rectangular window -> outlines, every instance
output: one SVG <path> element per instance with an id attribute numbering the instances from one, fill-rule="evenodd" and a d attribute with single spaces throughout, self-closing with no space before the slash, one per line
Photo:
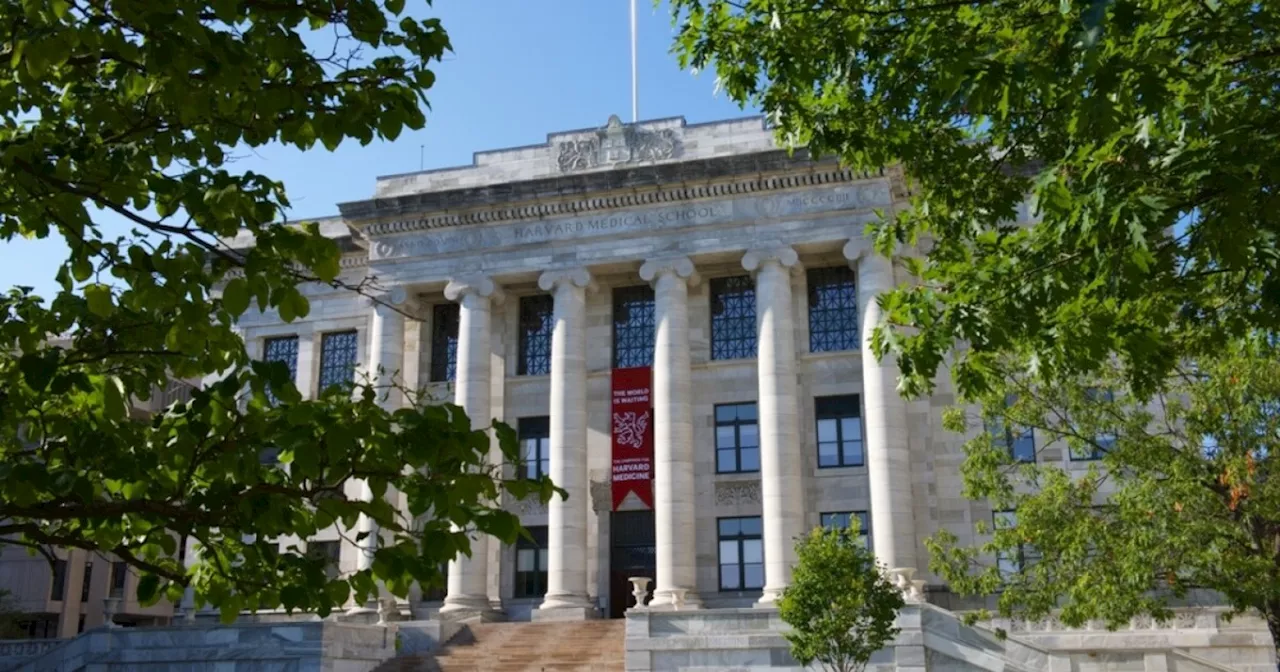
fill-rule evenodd
<path id="1" fill-rule="evenodd" d="M 527 527 L 528 532 L 532 539 L 521 537 L 516 544 L 515 598 L 542 597 L 546 591 L 548 566 L 547 533 L 547 526 Z"/>
<path id="2" fill-rule="evenodd" d="M 715 408 L 715 440 L 717 473 L 759 472 L 760 464 L 757 407 L 755 402 L 718 405 Z"/>
<path id="3" fill-rule="evenodd" d="M 860 466 L 864 464 L 862 424 L 860 414 L 860 400 L 858 395 L 842 395 L 836 396 L 815 398 L 815 411 L 818 454 L 818 467 L 823 468 L 851 466 Z"/>
<path id="4" fill-rule="evenodd" d="M 1116 441 L 1116 434 L 1114 430 L 1102 430 L 1095 434 L 1094 441 L 1090 444 L 1082 446 L 1078 445 L 1070 447 L 1069 451 L 1071 459 L 1077 461 L 1101 460 L 1114 446 Z M 1100 406 L 1114 403 L 1115 399 L 1113 390 L 1103 390 L 1096 388 L 1086 388 L 1085 395 L 1087 400 Z M 1106 415 L 1110 409 L 1094 409 L 1093 413 L 1100 416 Z"/>
<path id="5" fill-rule="evenodd" d="M 457 303 L 434 305 L 432 316 L 432 331 L 430 381 L 435 382 L 451 381 L 455 380 L 460 309 Z"/>
<path id="6" fill-rule="evenodd" d="M 520 475 L 531 480 L 536 479 L 549 474 L 550 461 L 549 416 L 522 418 L 518 420 L 518 433 L 521 445 L 522 462 L 520 466 Z"/>
<path id="7" fill-rule="evenodd" d="M 1036 449 L 1033 429 L 1016 427 L 1008 425 L 1002 417 L 995 417 L 986 423 L 986 429 L 996 444 L 1005 448 L 1012 462 L 1031 463 L 1036 462 Z M 1017 396 L 1011 395 L 1004 400 L 1006 408 L 1011 407 L 1017 400 Z"/>
<path id="8" fill-rule="evenodd" d="M 54 601 L 60 601 L 64 600 L 66 582 L 67 564 L 65 560 L 58 559 L 54 562 L 52 570 L 52 582 L 50 595 L 50 599 Z"/>
<path id="9" fill-rule="evenodd" d="M 757 335 L 755 293 L 754 283 L 749 275 L 711 279 L 710 285 L 711 317 L 711 359 L 716 360 L 751 358 L 756 357 L 757 345 Z"/>
<path id="10" fill-rule="evenodd" d="M 654 293 L 652 287 L 642 285 L 613 289 L 613 368 L 623 368 L 652 366 L 656 328 L 655 323 Z"/>
<path id="11" fill-rule="evenodd" d="M 321 343 L 321 354 L 319 376 L 319 389 L 323 391 L 331 386 L 340 385 L 344 386 L 352 383 L 357 362 L 358 344 L 357 332 L 352 330 L 322 334 Z"/>
<path id="12" fill-rule="evenodd" d="M 857 539 L 860 545 L 865 548 L 869 547 L 870 536 L 869 531 L 869 520 L 868 513 L 863 511 L 855 512 L 833 512 L 820 514 L 820 525 L 825 529 L 849 530 L 854 519 L 858 522 L 858 530 Z"/>
<path id="13" fill-rule="evenodd" d="M 861 347 L 858 326 L 856 283 L 854 272 L 847 266 L 811 269 L 807 272 L 809 315 L 810 352 L 857 350 Z"/>
<path id="14" fill-rule="evenodd" d="M 83 604 L 84 603 L 89 601 L 91 591 L 93 562 L 87 562 L 85 563 L 80 600 Z"/>
<path id="15" fill-rule="evenodd" d="M 1003 551 L 997 553 L 997 567 L 1001 576 L 1009 576 L 1020 572 L 1031 563 L 1037 559 L 1038 555 L 1032 546 L 1024 544 L 1019 544 L 1014 551 Z M 1014 510 L 993 511 L 993 526 L 995 530 L 1011 530 L 1017 528 L 1017 515 Z"/>
<path id="16" fill-rule="evenodd" d="M 127 574 L 127 565 L 123 562 L 113 562 L 111 565 L 110 597 L 123 597 L 125 589 Z"/>
<path id="17" fill-rule="evenodd" d="M 337 540 L 331 541 L 307 541 L 307 553 L 314 558 L 318 559 L 324 563 L 325 573 L 328 579 L 337 579 L 340 575 L 340 562 L 341 542 Z"/>
<path id="18" fill-rule="evenodd" d="M 289 379 L 296 382 L 297 376 L 297 369 L 298 347 L 299 340 L 297 336 L 265 338 L 264 345 L 264 356 L 263 361 L 271 363 L 278 362 L 285 364 L 289 373 Z M 273 404 L 279 402 L 276 396 L 269 388 L 266 395 Z"/>
<path id="19" fill-rule="evenodd" d="M 552 331 L 554 322 L 553 313 L 553 298 L 550 294 L 521 297 L 519 304 L 519 354 L 517 375 L 546 375 L 550 372 Z"/>
<path id="20" fill-rule="evenodd" d="M 725 591 L 762 589 L 764 582 L 762 528 L 762 518 L 756 517 L 718 518 L 719 566 L 720 590 Z"/>

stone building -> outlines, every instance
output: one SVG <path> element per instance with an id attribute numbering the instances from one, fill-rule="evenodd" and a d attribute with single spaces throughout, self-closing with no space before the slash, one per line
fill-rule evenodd
<path id="1" fill-rule="evenodd" d="M 460 404 L 479 426 L 495 417 L 518 429 L 525 461 L 509 469 L 548 475 L 571 496 L 548 505 L 507 502 L 535 539 L 509 546 L 478 538 L 473 556 L 452 561 L 443 595 L 417 595 L 403 608 L 421 618 L 578 619 L 621 615 L 632 603 L 629 576 L 653 576 L 652 620 L 666 610 L 724 614 L 741 627 L 744 608 L 771 605 L 790 581 L 794 538 L 819 525 L 846 525 L 855 517 L 880 562 L 896 571 L 914 597 L 948 605 L 945 587 L 929 572 L 924 540 L 941 528 L 974 542 L 974 522 L 1016 518 L 961 496 L 962 437 L 942 430 L 941 411 L 955 401 L 947 380 L 931 398 L 906 402 L 895 393 L 896 366 L 869 355 L 868 338 L 880 315 L 875 296 L 907 278 L 896 263 L 875 254 L 864 229 L 881 212 L 907 206 L 904 178 L 893 170 L 863 173 L 779 148 L 760 118 L 691 125 L 679 118 L 624 125 L 614 117 L 602 128 L 551 134 L 545 144 L 477 153 L 473 165 L 378 178 L 371 199 L 339 205 L 341 215 L 321 222 L 323 231 L 343 244 L 343 274 L 354 282 L 371 276 L 384 292 L 378 304 L 346 291 L 311 287 L 309 317 L 287 324 L 273 313 L 247 313 L 239 324 L 253 356 L 288 363 L 304 396 L 363 372 L 393 374 L 409 388 Z M 1084 469 L 1096 455 L 1077 455 L 1028 435 L 1007 437 L 1014 454 Z M 334 557 L 339 572 L 359 568 L 368 556 L 331 530 L 308 541 Z M 659 654 L 631 661 L 629 668 L 660 669 Z M 1266 643 L 1244 647 L 1266 660 Z M 632 389 L 619 383 L 641 370 Z"/>
<path id="2" fill-rule="evenodd" d="M 0 637 L 39 639 L 68 638 L 110 622 L 127 627 L 167 624 L 173 615 L 173 605 L 163 599 L 152 605 L 142 605 L 136 598 L 138 574 L 115 556 L 70 548 L 54 548 L 52 562 L 42 555 L 34 555 L 17 546 L 5 546 L 0 553 L 0 590 L 8 591 L 2 607 L 13 612 L 11 626 Z M 131 412 L 138 417 L 145 417 L 176 402 L 189 400 L 193 387 L 188 381 L 174 380 L 154 393 L 148 401 L 135 400 Z"/>

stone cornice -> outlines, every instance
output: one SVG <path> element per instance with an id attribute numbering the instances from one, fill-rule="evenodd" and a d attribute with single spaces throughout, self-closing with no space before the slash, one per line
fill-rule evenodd
<path id="1" fill-rule="evenodd" d="M 544 179 L 441 192 L 433 192 L 340 204 L 341 214 L 367 237 L 476 224 L 533 220 L 650 205 L 849 182 L 884 175 L 884 171 L 858 172 L 842 167 L 834 160 L 813 161 L 806 156 L 794 156 L 783 150 L 765 152 Z"/>

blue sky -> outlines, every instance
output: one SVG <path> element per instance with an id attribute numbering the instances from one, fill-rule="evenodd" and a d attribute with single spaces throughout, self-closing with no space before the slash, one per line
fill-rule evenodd
<path id="1" fill-rule="evenodd" d="M 319 147 L 306 153 L 277 147 L 262 148 L 238 161 L 235 169 L 259 171 L 286 183 L 295 218 L 337 214 L 336 203 L 370 197 L 376 176 L 471 163 L 475 151 L 545 142 L 547 132 L 601 126 L 612 113 L 630 121 L 629 0 L 436 0 L 432 8 L 414 12 L 441 17 L 455 49 L 437 69 L 437 82 L 428 94 L 432 106 L 425 129 L 404 134 L 392 143 L 375 142 L 365 147 L 349 141 L 330 154 Z M 691 123 L 749 115 L 714 89 L 714 76 L 705 73 L 698 76 L 680 70 L 669 50 L 673 31 L 666 6 L 655 8 L 649 0 L 638 0 L 640 119 L 683 116 Z M 59 240 L 0 242 L 0 292 L 18 284 L 34 286 L 46 298 L 54 292 L 53 275 L 66 250 Z"/>

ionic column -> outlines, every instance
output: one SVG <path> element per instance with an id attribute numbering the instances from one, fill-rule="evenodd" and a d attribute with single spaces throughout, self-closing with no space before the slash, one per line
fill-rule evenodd
<path id="1" fill-rule="evenodd" d="M 491 375 L 490 356 L 491 306 L 502 301 L 502 291 L 490 278 L 483 276 L 471 276 L 451 280 L 445 288 L 446 299 L 460 303 L 457 367 L 455 378 L 455 404 L 465 411 L 474 429 L 491 425 Z M 440 613 L 454 617 L 484 616 L 492 612 L 488 594 L 488 537 L 477 533 L 470 536 L 471 556 L 460 555 L 450 562 L 446 597 Z"/>
<path id="2" fill-rule="evenodd" d="M 589 271 L 580 269 L 546 271 L 539 277 L 539 287 L 553 294 L 553 320 L 550 377 L 550 476 L 552 481 L 567 492 L 567 498 L 553 497 L 549 505 L 548 545 L 549 557 L 547 594 L 534 618 L 583 618 L 595 615 L 595 610 L 588 598 L 587 573 L 588 552 L 587 541 L 589 483 L 587 463 L 586 360 L 586 316 L 585 295 L 592 281 Z"/>
<path id="3" fill-rule="evenodd" d="M 891 261 L 878 254 L 862 239 L 853 239 L 845 247 L 845 254 L 857 272 L 857 298 L 860 318 L 864 422 L 869 486 L 872 544 L 877 561 L 888 569 L 917 569 L 910 458 L 907 437 L 906 406 L 897 391 L 898 366 L 892 355 L 877 361 L 872 349 L 872 336 L 882 317 L 877 297 L 895 286 Z"/>
<path id="4" fill-rule="evenodd" d="M 367 374 L 369 383 L 376 387 L 378 404 L 390 412 L 400 408 L 404 400 L 399 384 L 404 352 L 404 317 L 400 310 L 408 297 L 403 287 L 398 286 L 369 300 L 371 305 L 370 326 L 368 333 L 368 359 Z M 377 548 L 380 531 L 375 521 L 361 513 L 355 528 L 357 542 L 356 571 L 371 570 Z M 373 500 L 373 495 L 366 481 L 362 479 L 353 482 L 360 500 L 368 502 Z M 361 612 L 375 609 L 376 597 L 365 605 L 354 605 L 352 612 Z"/>
<path id="5" fill-rule="evenodd" d="M 654 466 L 656 583 L 650 607 L 696 608 L 702 606 L 696 592 L 696 514 L 692 417 L 692 395 L 688 311 L 688 287 L 699 282 L 692 263 L 687 257 L 648 260 L 641 266 L 640 276 L 654 286 L 656 328 L 651 390 L 654 422 Z"/>
<path id="6" fill-rule="evenodd" d="M 794 539 L 803 533 L 803 483 L 798 421 L 796 362 L 792 317 L 791 271 L 798 268 L 798 255 L 791 247 L 781 246 L 749 251 L 743 258 L 743 267 L 755 274 L 758 345 L 758 392 L 761 494 L 762 498 L 765 584 L 759 605 L 773 605 L 789 584 L 795 559 Z"/>

